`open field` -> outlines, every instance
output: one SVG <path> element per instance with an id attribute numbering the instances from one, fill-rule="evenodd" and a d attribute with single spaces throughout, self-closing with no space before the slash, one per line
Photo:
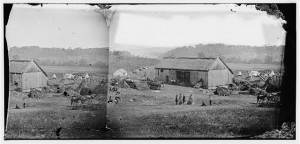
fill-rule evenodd
<path id="1" fill-rule="evenodd" d="M 257 71 L 264 70 L 279 70 L 281 67 L 281 65 L 269 64 L 250 64 L 234 63 L 227 63 L 228 66 L 233 70 L 246 70 L 244 71 L 253 70 Z"/>
<path id="2" fill-rule="evenodd" d="M 99 73 L 97 72 L 101 73 L 106 74 L 108 73 L 108 68 L 104 68 L 90 67 L 80 67 L 64 66 L 41 66 L 46 73 L 80 73 L 78 72 L 85 73 Z"/>
<path id="3" fill-rule="evenodd" d="M 277 121 L 277 115 L 278 111 L 274 108 L 260 107 L 256 104 L 256 97 L 252 95 L 232 95 L 224 97 L 225 96 L 213 96 L 213 105 L 209 106 L 209 95 L 193 88 L 170 85 L 164 85 L 166 86 L 159 91 L 155 90 L 141 91 L 134 89 L 121 89 L 121 94 L 117 96 L 121 97 L 122 101 L 117 104 L 114 103 L 108 104 L 108 115 L 109 121 L 108 126 L 114 129 L 114 134 L 112 136 L 124 138 L 158 138 L 162 137 L 167 138 L 247 138 L 264 133 L 265 131 L 275 129 Z M 195 105 L 175 105 L 175 95 L 180 93 L 184 94 L 188 97 L 192 93 Z M 108 94 L 113 97 L 116 95 L 111 92 Z M 201 106 L 203 101 L 207 106 Z"/>
<path id="4" fill-rule="evenodd" d="M 10 96 L 7 123 L 7 128 L 5 132 L 5 139 L 73 139 L 80 138 L 84 139 L 97 138 L 103 138 L 106 136 L 104 131 L 100 129 L 105 126 L 106 118 L 106 96 L 102 95 L 98 95 L 98 99 L 93 100 L 93 104 L 87 105 L 78 106 L 78 109 L 74 109 L 75 106 L 70 106 L 70 98 L 62 96 L 49 97 L 45 97 L 41 99 L 37 99 L 29 98 L 24 94 L 13 94 L 12 95 L 13 91 Z M 23 104 L 22 99 L 26 97 L 26 108 L 23 108 Z M 22 109 L 15 109 L 17 104 Z M 58 134 L 57 131 L 60 127 L 62 129 Z"/>

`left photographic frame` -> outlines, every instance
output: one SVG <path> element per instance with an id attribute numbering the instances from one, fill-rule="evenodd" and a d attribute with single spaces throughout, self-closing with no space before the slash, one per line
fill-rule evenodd
<path id="1" fill-rule="evenodd" d="M 5 72 L 5 105 L 6 111 L 4 140 L 29 139 L 104 139 L 108 132 L 106 128 L 107 118 L 106 106 L 107 98 L 108 51 L 108 22 L 103 12 L 106 8 L 99 4 L 4 4 L 5 13 L 4 27 L 5 31 L 4 36 Z"/>

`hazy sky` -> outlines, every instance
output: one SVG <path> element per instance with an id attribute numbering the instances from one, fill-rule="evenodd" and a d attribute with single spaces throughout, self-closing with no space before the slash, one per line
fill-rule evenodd
<path id="1" fill-rule="evenodd" d="M 266 12 L 256 10 L 254 5 L 250 6 L 238 6 L 233 4 L 205 5 L 198 5 L 123 5 L 113 6 L 116 12 L 115 13 L 110 28 L 110 50 L 126 50 L 138 55 L 147 55 L 147 53 L 158 51 L 163 51 L 163 49 L 170 49 L 170 47 L 187 46 L 192 46 L 196 44 L 200 44 L 221 43 L 231 45 L 248 45 L 252 46 L 273 45 L 284 45 L 285 41 L 285 32 L 281 25 L 286 22 L 273 16 L 269 16 Z"/>
<path id="2" fill-rule="evenodd" d="M 74 48 L 78 47 L 85 48 L 97 48 L 108 47 L 108 28 L 106 25 L 105 19 L 100 12 L 96 11 L 100 9 L 96 6 L 85 5 L 75 4 L 71 5 L 61 4 L 44 4 L 43 7 L 39 6 L 33 6 L 22 4 L 14 4 L 10 14 L 9 20 L 7 26 L 6 37 L 9 47 L 18 46 L 34 46 L 47 47 Z"/>

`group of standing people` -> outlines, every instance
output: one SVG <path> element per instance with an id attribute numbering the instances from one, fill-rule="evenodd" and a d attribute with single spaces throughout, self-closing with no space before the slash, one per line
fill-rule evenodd
<path id="1" fill-rule="evenodd" d="M 192 94 L 190 95 L 188 100 L 186 102 L 186 97 L 185 95 L 180 93 L 179 95 L 177 94 L 176 93 L 175 100 L 176 105 L 184 105 L 186 103 L 188 105 L 193 105 L 194 103 L 192 96 Z M 213 102 L 212 101 L 212 95 L 209 95 L 209 103 L 211 106 Z M 202 101 L 202 106 L 206 106 Z"/>
<path id="2" fill-rule="evenodd" d="M 190 96 L 188 100 L 186 100 L 186 96 L 185 95 L 180 93 L 179 95 L 177 94 L 176 93 L 175 101 L 176 105 L 184 105 L 186 103 L 188 105 L 192 105 L 193 104 L 192 93 Z"/>

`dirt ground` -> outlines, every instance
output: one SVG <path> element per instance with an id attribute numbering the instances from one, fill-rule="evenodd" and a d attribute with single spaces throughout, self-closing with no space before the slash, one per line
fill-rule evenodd
<path id="1" fill-rule="evenodd" d="M 100 95 L 98 100 L 93 100 L 92 104 L 79 106 L 74 109 L 75 106 L 70 106 L 70 98 L 62 96 L 49 97 L 45 97 L 41 99 L 37 99 L 29 98 L 26 99 L 26 108 L 23 108 L 23 100 L 24 95 L 11 94 L 10 99 L 8 113 L 7 124 L 7 128 L 5 132 L 5 139 L 73 139 L 79 138 L 83 139 L 98 138 L 102 138 L 106 137 L 106 132 L 101 129 L 101 128 L 105 127 L 106 117 L 106 96 Z M 21 109 L 16 109 L 16 103 L 20 108 Z M 60 132 L 57 131 L 61 128 Z"/>
<path id="2" fill-rule="evenodd" d="M 256 100 L 256 96 L 248 95 L 212 96 L 213 102 L 212 106 L 209 105 L 209 94 L 205 93 L 193 88 L 170 85 L 166 85 L 160 90 L 139 91 L 135 89 L 121 89 L 121 94 L 116 95 L 115 93 L 109 92 L 109 96 L 113 98 L 116 96 L 120 96 L 122 101 L 117 104 L 113 103 L 108 104 L 107 107 L 109 121 L 108 126 L 113 129 L 113 136 L 119 138 L 246 138 L 263 133 L 268 130 L 276 128 L 278 110 L 276 108 L 258 107 Z M 175 95 L 181 93 L 187 96 L 193 93 L 194 105 L 175 105 Z M 207 106 L 201 106 L 203 101 Z"/>

